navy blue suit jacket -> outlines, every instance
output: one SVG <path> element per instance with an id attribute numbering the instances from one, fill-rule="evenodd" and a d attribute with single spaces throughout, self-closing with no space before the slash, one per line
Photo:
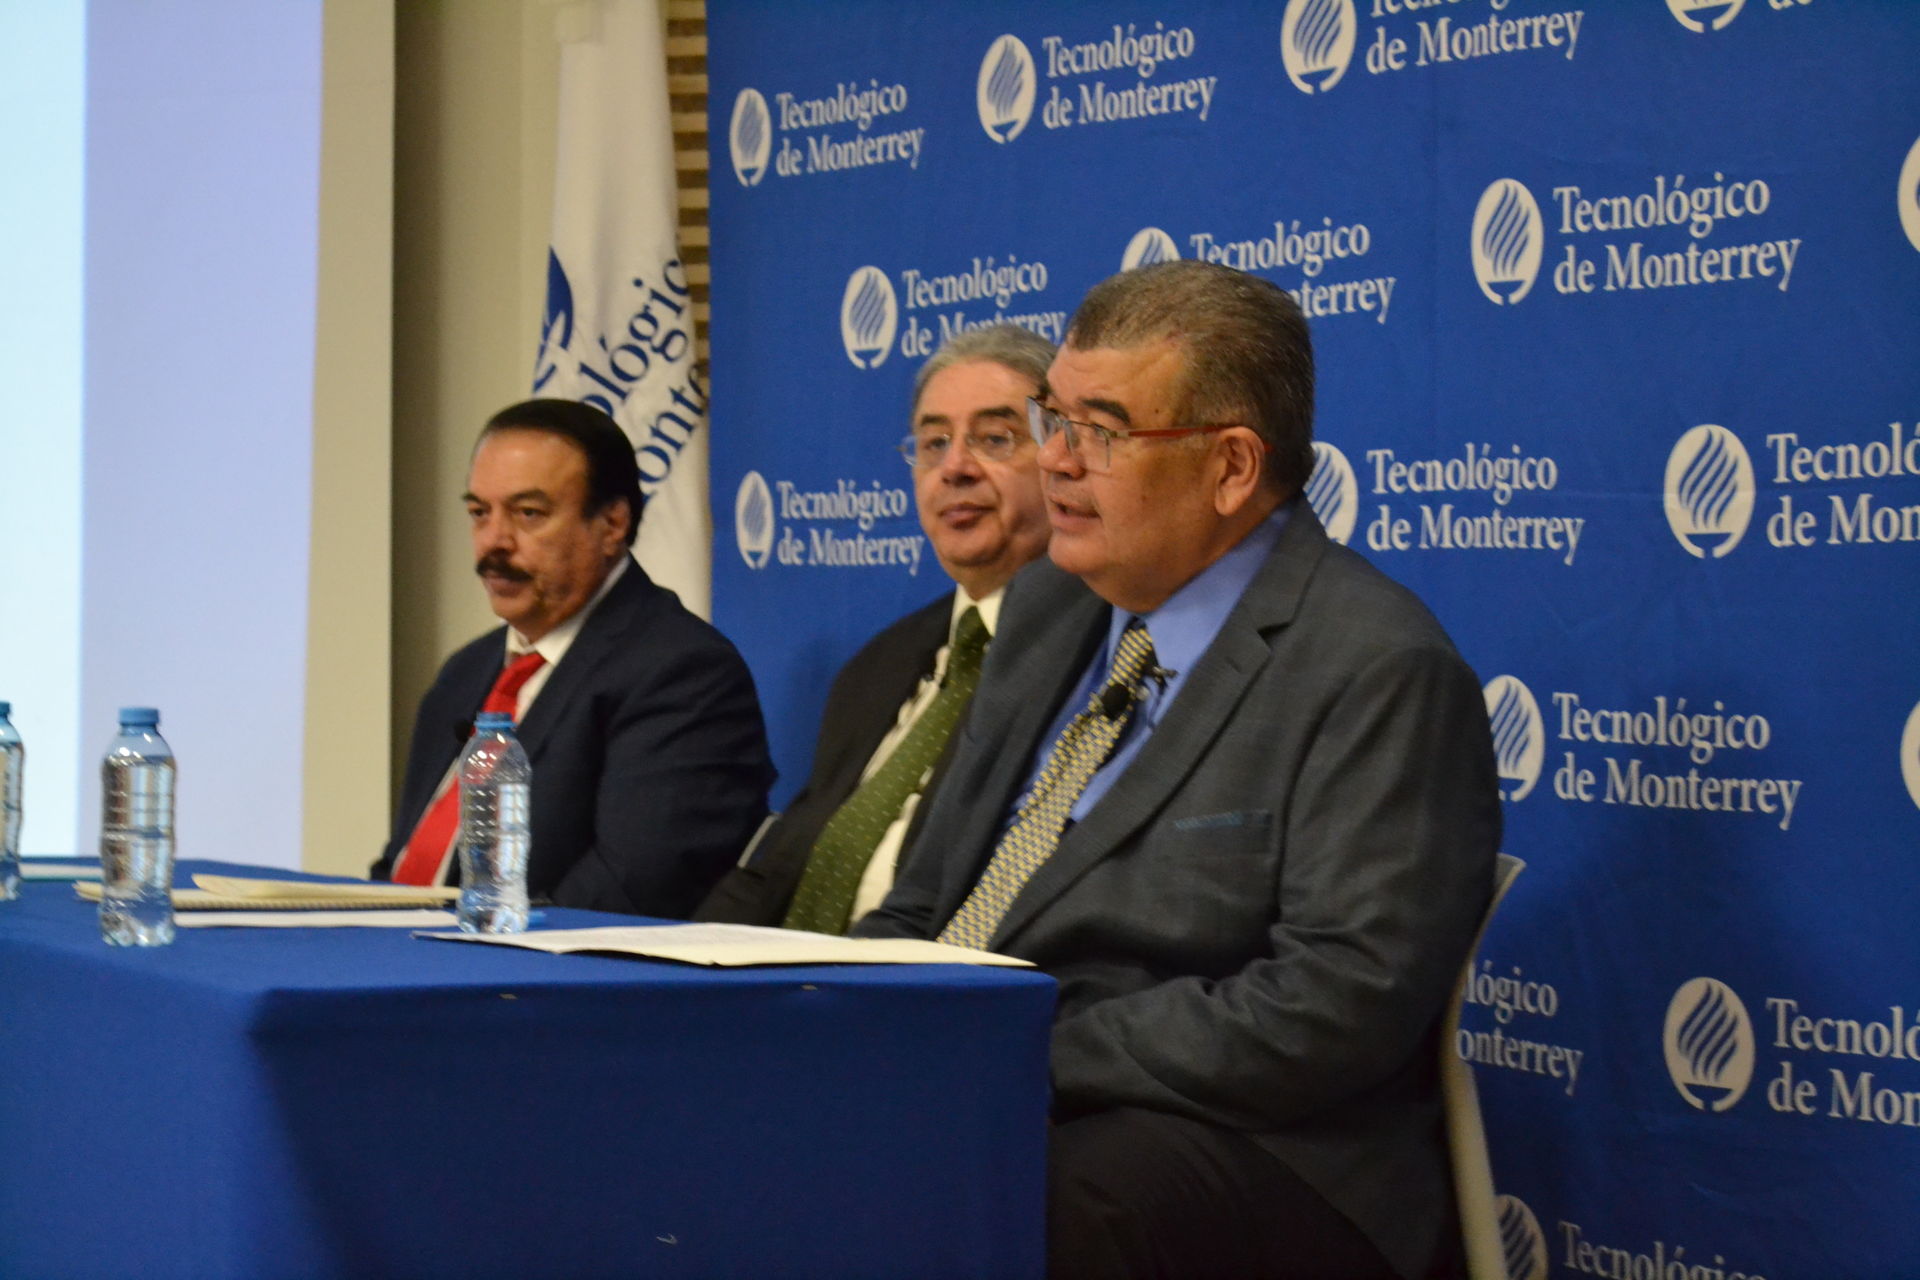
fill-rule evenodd
<path id="1" fill-rule="evenodd" d="M 684 919 L 727 868 L 763 819 L 773 774 L 758 700 L 748 669 L 731 643 L 632 563 L 586 621 L 517 729 L 533 768 L 530 892 L 562 906 Z M 505 660 L 505 627 L 490 632 L 453 654 L 421 701 L 391 840 L 372 872 L 385 879 L 449 765 L 463 748 L 470 725 Z"/>

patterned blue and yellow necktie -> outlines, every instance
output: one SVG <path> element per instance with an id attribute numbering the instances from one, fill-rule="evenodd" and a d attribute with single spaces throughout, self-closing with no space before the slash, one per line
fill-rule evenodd
<path id="1" fill-rule="evenodd" d="M 1057 846 L 1076 801 L 1112 751 L 1130 717 L 1135 700 L 1131 693 L 1154 665 L 1154 649 L 1145 627 L 1135 618 L 1121 634 L 1104 685 L 1090 696 L 1087 706 L 1067 724 L 1055 742 L 1036 781 L 975 886 L 936 940 L 945 943 L 984 950 L 1017 895 Z M 1123 703 L 1116 707 L 1109 692 L 1117 687 L 1127 692 Z"/>

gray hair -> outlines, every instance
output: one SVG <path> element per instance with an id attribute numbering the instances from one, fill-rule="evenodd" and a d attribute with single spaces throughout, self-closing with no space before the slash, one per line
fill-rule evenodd
<path id="1" fill-rule="evenodd" d="M 1294 299 L 1271 281 L 1222 266 L 1191 260 L 1176 260 L 1141 267 L 1115 275 L 1093 287 L 1067 326 L 1066 343 L 1077 348 L 1132 348 L 1170 339 L 1182 347 L 1185 357 L 1174 408 L 1180 426 L 1231 422 L 1249 425 L 1273 451 L 1271 473 L 1277 488 L 1287 491 L 1302 489 L 1313 468 L 1312 433 L 1315 365 L 1306 321 Z"/>
<path id="2" fill-rule="evenodd" d="M 1042 383 L 1056 352 L 1054 344 L 1028 329 L 1011 323 L 999 323 L 959 333 L 941 346 L 920 368 L 914 381 L 911 416 L 915 415 L 926 386 L 941 371 L 964 363 L 987 362 L 998 364 L 1030 380 L 1037 386 Z"/>

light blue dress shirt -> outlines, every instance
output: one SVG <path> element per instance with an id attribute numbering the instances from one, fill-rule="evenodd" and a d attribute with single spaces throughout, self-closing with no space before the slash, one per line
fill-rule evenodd
<path id="1" fill-rule="evenodd" d="M 1058 736 L 1103 685 L 1118 639 L 1128 624 L 1138 615 L 1152 642 L 1157 666 L 1169 674 L 1159 679 L 1149 679 L 1112 754 L 1095 774 L 1071 810 L 1072 821 L 1081 821 L 1124 773 L 1178 695 L 1194 665 L 1209 646 L 1281 536 L 1293 505 L 1286 503 L 1151 613 L 1135 615 L 1112 609 L 1107 635 L 1043 738 L 1031 766 L 1027 786 L 1003 826 L 1003 833 L 1027 798 Z"/>

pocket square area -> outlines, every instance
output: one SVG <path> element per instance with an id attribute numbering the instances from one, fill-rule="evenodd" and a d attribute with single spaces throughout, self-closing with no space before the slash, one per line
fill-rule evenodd
<path id="1" fill-rule="evenodd" d="M 1173 822 L 1174 829 L 1182 831 L 1205 830 L 1267 825 L 1272 818 L 1269 810 L 1234 810 L 1209 814 L 1189 816 L 1177 819 Z"/>

